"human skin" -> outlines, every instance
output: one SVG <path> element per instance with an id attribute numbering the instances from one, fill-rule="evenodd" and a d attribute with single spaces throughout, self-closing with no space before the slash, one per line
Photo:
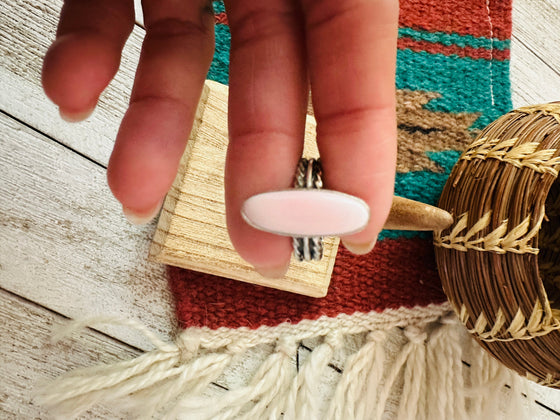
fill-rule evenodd
<path id="1" fill-rule="evenodd" d="M 395 66 L 398 17 L 398 0 L 269 0 L 265 1 L 229 0 L 226 5 L 231 35 L 229 90 L 229 143 L 225 174 L 227 224 L 231 240 L 238 253 L 264 276 L 279 277 L 286 271 L 292 250 L 291 239 L 256 230 L 247 224 L 240 215 L 244 200 L 258 193 L 289 188 L 302 150 L 308 94 L 311 89 L 317 126 L 317 139 L 327 188 L 361 197 L 370 206 L 370 221 L 364 231 L 342 238 L 345 247 L 358 255 L 371 250 L 387 216 L 392 201 L 396 154 Z M 214 40 L 214 21 L 211 4 L 204 0 L 143 0 L 143 10 L 146 33 L 128 109 L 122 121 L 108 167 L 109 186 L 130 220 L 147 221 L 157 213 L 174 177 L 191 128 L 203 84 L 213 56 Z M 59 108 L 62 117 L 70 121 L 82 121 L 93 111 L 100 95 L 117 72 L 123 47 L 134 25 L 134 0 L 66 0 L 61 13 L 57 35 L 44 60 L 43 83 L 46 94 Z"/>

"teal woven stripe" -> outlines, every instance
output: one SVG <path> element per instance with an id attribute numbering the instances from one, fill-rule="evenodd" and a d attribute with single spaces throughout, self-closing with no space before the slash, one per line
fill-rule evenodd
<path id="1" fill-rule="evenodd" d="M 462 152 L 453 150 L 438 152 L 427 152 L 428 156 L 442 168 L 442 172 L 416 171 L 396 174 L 395 189 L 395 194 L 404 197 L 432 205 L 436 205 L 444 185 L 452 169 Z"/>
<path id="2" fill-rule="evenodd" d="M 474 123 L 473 128 L 482 128 L 512 108 L 510 93 L 509 70 L 509 60 L 502 61 L 465 58 L 405 50 L 397 50 L 397 75 L 396 82 L 397 88 L 402 89 L 432 91 L 440 93 L 443 97 L 430 101 L 425 108 L 435 111 L 482 113 L 481 117 Z M 494 97 L 494 105 L 491 101 L 492 92 Z"/>
<path id="3" fill-rule="evenodd" d="M 222 13 L 226 11 L 225 8 L 223 1 L 214 1 L 212 2 L 215 13 Z"/>
<path id="4" fill-rule="evenodd" d="M 229 60 L 231 36 L 229 26 L 225 25 L 215 25 L 215 50 L 213 59 L 207 78 L 227 85 L 229 81 Z"/>
<path id="5" fill-rule="evenodd" d="M 448 46 L 455 45 L 463 48 L 467 47 L 504 50 L 510 49 L 510 40 L 501 40 L 496 38 L 476 37 L 469 35 L 460 35 L 455 33 L 435 32 L 430 32 L 412 29 L 413 28 L 399 28 L 399 37 L 404 37 L 411 38 L 418 41 L 425 41 L 435 43 L 439 43 Z"/>

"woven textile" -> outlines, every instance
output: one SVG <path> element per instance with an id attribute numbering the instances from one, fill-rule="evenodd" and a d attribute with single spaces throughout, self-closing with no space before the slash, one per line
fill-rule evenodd
<path id="1" fill-rule="evenodd" d="M 402 0 L 401 5 L 397 73 L 399 148 L 395 194 L 435 205 L 450 171 L 460 154 L 471 141 L 478 130 L 511 108 L 509 87 L 510 3 L 502 1 L 479 1 Z M 445 301 L 436 270 L 431 237 L 427 234 L 383 231 L 374 251 L 366 257 L 357 257 L 340 248 L 327 298 L 319 300 L 175 268 L 169 269 L 171 286 L 177 300 L 177 315 L 182 327 L 236 328 L 243 327 L 255 328 L 261 325 L 274 326 L 286 321 L 294 324 L 304 319 L 311 320 L 324 316 L 335 317 L 340 313 L 349 314 L 439 304 Z M 215 2 L 217 47 L 209 78 L 224 83 L 228 82 L 229 31 L 225 9 L 221 2 Z"/>

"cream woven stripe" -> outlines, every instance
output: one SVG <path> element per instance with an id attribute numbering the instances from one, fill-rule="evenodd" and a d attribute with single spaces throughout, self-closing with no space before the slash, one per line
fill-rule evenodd
<path id="1" fill-rule="evenodd" d="M 232 353 L 239 353 L 258 345 L 274 343 L 281 337 L 288 337 L 293 342 L 298 342 L 315 337 L 326 336 L 334 332 L 340 331 L 350 335 L 379 330 L 386 331 L 396 327 L 403 328 L 411 326 L 426 325 L 439 319 L 452 311 L 449 301 L 441 304 L 431 304 L 423 307 L 387 309 L 382 312 L 373 311 L 368 313 L 356 312 L 350 315 L 342 313 L 335 317 L 323 316 L 315 320 L 305 319 L 296 324 L 286 322 L 273 327 L 267 326 L 261 326 L 256 329 L 245 327 L 234 328 L 222 327 L 215 329 L 204 327 L 192 327 L 182 330 L 178 335 L 176 339 L 179 344 L 185 339 L 192 340 L 196 336 L 197 346 L 213 350 L 226 348 Z M 123 320 L 114 316 L 100 316 L 91 319 L 75 320 L 65 324 L 63 329 L 56 334 L 52 339 L 57 340 L 85 327 L 98 327 L 105 324 L 120 325 L 136 329 L 143 334 L 160 349 L 169 350 L 170 344 L 164 342 L 139 322 L 131 320 Z"/>
<path id="2" fill-rule="evenodd" d="M 540 144 L 537 142 L 529 142 L 513 147 L 519 138 L 508 139 L 510 140 L 490 139 L 490 141 L 485 137 L 474 142 L 466 152 L 459 159 L 469 161 L 475 159 L 483 160 L 488 159 L 495 159 L 513 165 L 518 168 L 529 168 L 538 173 L 548 173 L 556 177 L 558 176 L 558 165 L 560 165 L 560 157 L 553 157 L 558 149 L 549 149 L 537 150 Z"/>
<path id="3" fill-rule="evenodd" d="M 466 252 L 470 249 L 485 252 L 495 252 L 499 254 L 504 254 L 508 252 L 519 254 L 531 253 L 532 254 L 538 254 L 539 250 L 530 246 L 529 243 L 537 234 L 540 229 L 544 216 L 544 206 L 541 211 L 537 222 L 533 228 L 529 230 L 531 218 L 531 214 L 518 225 L 508 229 L 508 219 L 504 220 L 498 227 L 486 235 L 479 238 L 474 239 L 475 236 L 490 225 L 492 211 L 488 212 L 469 229 L 467 230 L 469 222 L 468 212 L 460 216 L 459 220 L 448 235 L 442 236 L 441 233 L 435 237 L 434 242 L 435 246 Z M 465 230 L 467 231 L 462 235 Z"/>
<path id="4" fill-rule="evenodd" d="M 560 321 L 551 315 L 545 315 L 541 304 L 538 300 L 528 320 L 519 309 L 511 322 L 507 325 L 503 310 L 499 308 L 496 314 L 496 319 L 493 325 L 490 325 L 484 313 L 480 314 L 474 323 L 474 327 L 468 331 L 471 333 L 478 336 L 481 340 L 489 342 L 500 341 L 527 340 L 537 337 L 546 335 L 555 330 L 560 330 Z M 466 307 L 462 304 L 459 317 L 462 323 L 466 325 L 470 318 Z"/>
<path id="5" fill-rule="evenodd" d="M 234 328 L 223 327 L 216 329 L 192 327 L 183 331 L 178 337 L 195 335 L 199 336 L 201 346 L 208 349 L 215 349 L 226 347 L 231 351 L 235 352 L 262 344 L 274 342 L 280 337 L 289 337 L 294 341 L 300 341 L 319 336 L 325 336 L 335 331 L 341 331 L 345 334 L 357 334 L 369 331 L 386 330 L 396 327 L 402 328 L 413 325 L 424 325 L 437 320 L 443 315 L 451 311 L 450 303 L 446 302 L 442 304 L 431 304 L 425 307 L 389 309 L 379 313 L 372 312 L 368 313 L 356 312 L 352 315 L 340 314 L 333 318 L 323 316 L 315 320 L 309 320 L 305 319 L 296 324 L 284 323 L 274 327 L 262 326 L 256 329 L 251 329 L 246 327 Z"/>

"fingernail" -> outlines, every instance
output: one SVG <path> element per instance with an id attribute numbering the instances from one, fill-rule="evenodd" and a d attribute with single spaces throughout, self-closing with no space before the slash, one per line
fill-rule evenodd
<path id="1" fill-rule="evenodd" d="M 290 265 L 288 264 L 284 265 L 275 266 L 267 267 L 260 267 L 254 266 L 255 270 L 262 276 L 268 278 L 277 278 L 275 279 L 283 278 L 286 274 Z"/>
<path id="2" fill-rule="evenodd" d="M 84 120 L 88 118 L 93 112 L 95 108 L 95 106 L 85 111 L 77 112 L 71 112 L 60 109 L 59 110 L 60 117 L 64 120 L 64 121 L 73 123 L 74 122 L 79 122 Z"/>
<path id="3" fill-rule="evenodd" d="M 131 224 L 136 225 L 142 225 L 146 224 L 150 222 L 157 216 L 160 211 L 163 201 L 160 201 L 151 211 L 139 213 L 127 208 L 123 206 L 123 213 L 125 217 Z"/>
<path id="4" fill-rule="evenodd" d="M 358 255 L 363 255 L 367 254 L 372 251 L 375 246 L 376 242 L 376 240 L 373 241 L 368 243 L 355 243 L 344 241 L 342 241 L 346 249 L 352 253 Z"/>

